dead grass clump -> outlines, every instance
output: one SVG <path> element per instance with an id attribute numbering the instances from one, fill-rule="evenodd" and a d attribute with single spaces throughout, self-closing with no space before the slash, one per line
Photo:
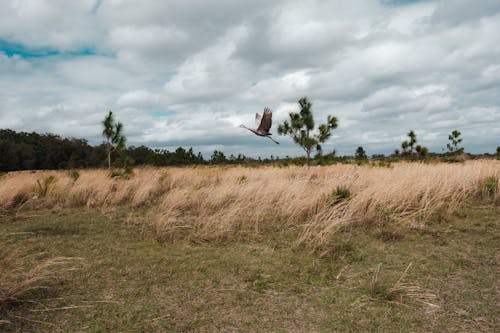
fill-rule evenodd
<path id="1" fill-rule="evenodd" d="M 0 315 L 3 315 L 15 304 L 21 303 L 29 292 L 36 289 L 43 289 L 48 287 L 47 284 L 61 277 L 62 267 L 76 258 L 58 257 L 47 259 L 40 258 L 42 254 L 36 255 L 22 255 L 16 251 L 10 252 L 4 252 L 0 253 Z"/>
<path id="2" fill-rule="evenodd" d="M 370 285 L 369 294 L 372 299 L 377 300 L 386 301 L 403 305 L 414 302 L 428 307 L 434 310 L 440 307 L 435 302 L 438 296 L 422 288 L 415 283 L 407 281 L 407 275 L 412 263 L 410 263 L 397 281 L 393 283 L 379 278 L 381 266 L 381 264 L 379 264 L 373 275 Z"/>

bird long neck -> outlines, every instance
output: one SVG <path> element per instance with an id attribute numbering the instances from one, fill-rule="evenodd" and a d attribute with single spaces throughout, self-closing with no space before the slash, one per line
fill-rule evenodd
<path id="1" fill-rule="evenodd" d="M 249 128 L 244 125 L 240 125 L 240 127 L 244 128 L 256 134 L 258 134 L 256 131 L 256 130 Z"/>

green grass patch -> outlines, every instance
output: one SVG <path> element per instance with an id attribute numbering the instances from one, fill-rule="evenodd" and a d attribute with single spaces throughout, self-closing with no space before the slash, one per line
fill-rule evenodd
<path id="1" fill-rule="evenodd" d="M 25 293 L 22 299 L 0 315 L 0 330 L 7 332 L 117 332 L 206 332 L 229 331 L 256 332 L 317 331 L 331 332 L 378 331 L 388 332 L 499 331 L 500 310 L 498 248 L 500 241 L 500 207 L 476 205 L 448 222 L 434 224 L 422 230 L 359 227 L 336 234 L 328 253 L 321 256 L 293 246 L 293 237 L 282 234 L 272 234 L 252 242 L 221 245 L 161 244 L 138 233 L 137 228 L 123 223 L 126 214 L 104 214 L 98 211 L 69 209 L 61 210 L 24 211 L 16 217 L 9 211 L 0 214 L 0 242 L 5 251 L 17 251 L 24 255 L 44 253 L 44 257 L 75 257 L 84 259 L 72 264 L 59 279 L 48 281 L 44 288 Z M 433 307 L 425 303 L 431 294 Z"/>

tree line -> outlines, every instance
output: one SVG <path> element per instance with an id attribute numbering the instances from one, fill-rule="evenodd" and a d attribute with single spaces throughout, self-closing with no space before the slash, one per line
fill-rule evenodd
<path id="1" fill-rule="evenodd" d="M 306 157 L 277 157 L 253 159 L 242 154 L 226 156 L 223 152 L 215 150 L 209 159 L 205 159 L 200 152 L 195 153 L 192 148 L 186 149 L 180 146 L 173 152 L 163 149 L 153 149 L 145 146 L 133 147 L 126 147 L 126 139 L 123 133 L 123 124 L 114 120 L 114 114 L 110 110 L 102 122 L 104 143 L 96 146 L 90 145 L 87 140 L 78 138 L 63 138 L 54 134 L 46 134 L 19 132 L 7 129 L 0 130 L 0 171 L 95 168 L 101 167 L 120 168 L 127 171 L 134 165 L 173 166 L 213 164 L 246 164 L 253 165 L 275 163 L 286 166 L 290 164 L 325 165 L 338 162 L 353 162 L 362 163 L 369 160 L 363 146 L 358 146 L 353 156 L 338 157 L 334 151 L 324 154 L 321 144 L 327 141 L 338 126 L 338 121 L 336 117 L 329 115 L 326 122 L 316 127 L 312 111 L 312 103 L 304 96 L 298 102 L 300 110 L 289 114 L 289 119 L 278 125 L 278 134 L 290 136 L 296 144 L 303 148 L 306 153 Z M 408 139 L 401 142 L 401 149 L 396 149 L 392 155 L 372 155 L 372 159 L 399 160 L 423 160 L 436 156 L 445 161 L 456 161 L 458 156 L 464 153 L 464 148 L 460 146 L 462 142 L 461 133 L 457 130 L 452 131 L 448 137 L 447 152 L 443 154 L 431 154 L 427 147 L 417 144 L 417 134 L 412 130 L 407 133 Z M 496 156 L 500 160 L 500 147 L 496 148 Z"/>
<path id="2" fill-rule="evenodd" d="M 0 131 L 0 171 L 67 169 L 93 168 L 108 167 L 108 149 L 106 143 L 94 146 L 90 145 L 85 139 L 73 138 L 64 138 L 54 134 L 45 134 L 21 132 L 5 129 Z M 172 166 L 222 164 L 238 164 L 251 166 L 268 164 L 289 165 L 302 165 L 307 164 L 307 156 L 292 157 L 288 156 L 283 157 L 273 156 L 255 159 L 241 154 L 227 156 L 221 151 L 214 151 L 209 158 L 204 158 L 200 152 L 195 153 L 193 148 L 187 148 L 179 147 L 173 151 L 162 149 L 154 149 L 144 146 L 129 146 L 120 151 L 113 151 L 110 157 L 112 167 L 123 167 L 125 158 L 132 160 L 134 165 Z M 311 165 L 326 165 L 334 163 L 365 162 L 369 159 L 364 149 L 360 145 L 352 156 L 337 156 L 335 150 L 329 153 L 317 152 L 310 160 Z M 405 158 L 399 150 L 397 154 L 392 154 L 388 156 L 381 154 L 372 155 L 371 159 L 395 161 Z M 435 154 L 429 153 L 429 157 L 450 157 L 450 154 Z M 500 148 L 497 148 L 497 154 L 500 159 Z"/>
<path id="3" fill-rule="evenodd" d="M 94 146 L 90 145 L 87 140 L 76 138 L 64 138 L 54 134 L 46 134 L 19 132 L 3 128 L 0 132 L 0 171 L 63 169 L 96 168 L 103 167 L 122 167 L 127 164 L 161 166 L 172 166 L 217 163 L 236 163 L 248 160 L 246 156 L 240 154 L 236 157 L 232 156 L 228 158 L 221 152 L 215 151 L 211 158 L 206 161 L 200 153 L 195 153 L 191 147 L 187 149 L 180 147 L 173 151 L 162 149 L 153 149 L 145 146 L 133 147 L 135 146 L 125 147 L 113 146 L 120 149 L 112 149 L 107 142 Z"/>

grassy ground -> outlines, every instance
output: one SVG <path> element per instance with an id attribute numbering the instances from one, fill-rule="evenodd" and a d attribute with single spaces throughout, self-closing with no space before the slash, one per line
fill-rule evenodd
<path id="1" fill-rule="evenodd" d="M 452 220 L 433 224 L 422 230 L 375 229 L 355 228 L 335 235 L 334 245 L 324 258 L 291 245 L 292 236 L 276 234 L 265 236 L 254 242 L 212 246 L 181 244 L 161 244 L 137 233 L 135 227 L 123 225 L 124 216 L 87 210 L 65 210 L 26 211 L 16 216 L 6 211 L 0 216 L 0 241 L 3 251 L 16 251 L 26 254 L 42 253 L 45 258 L 60 256 L 85 258 L 71 263 L 72 270 L 66 270 L 46 285 L 47 289 L 34 290 L 25 294 L 23 303 L 13 305 L 0 319 L 11 321 L 0 327 L 2 331 L 37 332 L 150 332 L 154 331 L 199 332 L 230 331 L 261 332 L 315 331 L 448 332 L 500 332 L 500 291 L 499 278 L 500 207 L 474 205 Z"/>

